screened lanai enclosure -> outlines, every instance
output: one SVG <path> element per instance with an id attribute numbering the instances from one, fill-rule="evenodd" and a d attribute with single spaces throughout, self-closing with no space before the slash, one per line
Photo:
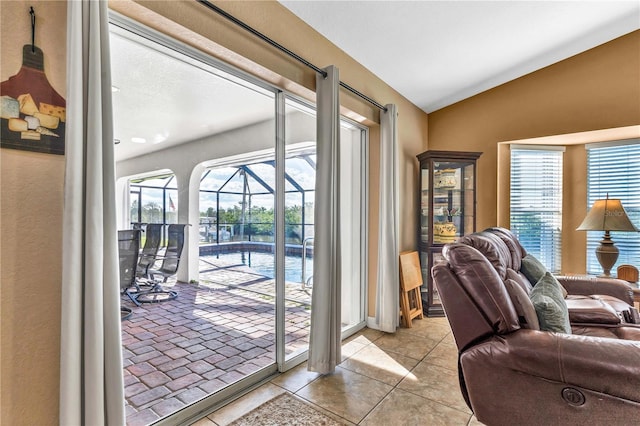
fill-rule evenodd
<path id="1" fill-rule="evenodd" d="M 273 257 L 275 240 L 275 163 L 272 159 L 252 163 L 205 168 L 200 180 L 199 201 L 199 256 L 211 256 L 241 263 L 254 268 L 274 279 Z M 285 240 L 287 251 L 287 281 L 299 282 L 310 288 L 312 281 L 311 275 L 313 251 L 315 178 L 316 158 L 311 150 L 287 158 L 285 174 Z M 131 179 L 129 184 L 130 196 L 130 215 L 132 228 L 143 228 L 150 223 L 162 223 L 165 234 L 168 225 L 177 221 L 177 188 L 175 175 L 168 173 L 162 175 Z M 260 253 L 271 253 L 267 257 Z"/>
<path id="2" fill-rule="evenodd" d="M 208 169 L 203 174 L 200 185 L 200 228 L 201 242 L 206 243 L 232 241 L 241 241 L 274 242 L 275 163 L 271 160 L 257 163 L 226 167 Z M 286 187 L 285 230 L 286 242 L 292 244 L 302 244 L 306 238 L 313 238 L 313 206 L 315 183 L 315 155 L 303 154 L 288 159 L 285 174 Z"/>

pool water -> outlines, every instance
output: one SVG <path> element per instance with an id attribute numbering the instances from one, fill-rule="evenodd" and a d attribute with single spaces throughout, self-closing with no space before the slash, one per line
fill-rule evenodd
<path id="1" fill-rule="evenodd" d="M 205 256 L 205 258 L 215 258 L 229 264 L 243 264 L 251 268 L 258 274 L 271 278 L 275 278 L 275 255 L 272 253 L 241 251 L 240 252 L 224 253 L 215 255 Z M 299 256 L 288 256 L 285 256 L 285 281 L 290 282 L 302 282 L 307 280 L 313 273 L 313 258 L 307 257 L 305 269 L 306 269 L 304 280 L 301 278 L 302 270 L 302 258 Z"/>

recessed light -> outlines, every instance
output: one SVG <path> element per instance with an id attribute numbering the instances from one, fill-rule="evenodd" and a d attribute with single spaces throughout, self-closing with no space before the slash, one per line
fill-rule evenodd
<path id="1" fill-rule="evenodd" d="M 168 139 L 168 135 L 166 133 L 162 134 L 159 133 L 154 136 L 153 142 L 154 144 L 158 144 L 164 142 Z"/>
<path id="2" fill-rule="evenodd" d="M 131 140 L 132 142 L 141 144 L 146 143 L 146 139 L 145 138 L 137 137 L 132 137 Z"/>
<path id="3" fill-rule="evenodd" d="M 114 86 L 112 86 L 112 93 L 118 92 L 121 90 L 118 87 Z"/>

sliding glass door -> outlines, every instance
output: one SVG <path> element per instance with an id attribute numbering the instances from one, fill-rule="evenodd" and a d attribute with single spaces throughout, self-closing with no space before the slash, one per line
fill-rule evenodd
<path id="1" fill-rule="evenodd" d="M 286 370 L 307 359 L 313 288 L 314 234 L 321 231 L 314 227 L 316 152 L 316 113 L 314 105 L 241 73 L 189 47 L 120 17 L 113 21 L 112 39 L 114 101 L 117 171 L 123 193 L 118 195 L 121 229 L 156 221 L 143 210 L 155 199 L 163 199 L 163 211 L 171 213 L 171 222 L 188 223 L 189 250 L 180 262 L 189 280 L 172 277 L 161 285 L 178 293 L 178 298 L 163 303 L 134 305 L 131 299 L 122 299 L 134 312 L 121 326 L 128 424 L 177 423 L 226 400 L 278 371 Z M 342 280 L 342 323 L 345 336 L 364 326 L 365 314 L 367 192 L 366 169 L 367 129 L 344 119 L 341 126 Z M 156 188 L 150 183 L 170 179 L 170 186 Z"/>

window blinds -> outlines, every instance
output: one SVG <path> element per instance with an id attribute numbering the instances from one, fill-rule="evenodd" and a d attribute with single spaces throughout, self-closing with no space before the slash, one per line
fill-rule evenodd
<path id="1" fill-rule="evenodd" d="M 526 250 L 541 261 L 550 272 L 559 272 L 561 267 L 562 193 L 563 157 L 563 149 L 559 147 L 531 147 L 511 146 L 511 152 L 510 227 Z"/>
<path id="2" fill-rule="evenodd" d="M 640 140 L 626 142 L 595 144 L 587 145 L 588 170 L 587 191 L 588 209 L 594 204 L 595 200 L 605 198 L 620 199 L 630 219 L 635 226 L 640 229 Z M 632 232 L 611 232 L 612 238 L 620 252 L 619 259 L 612 269 L 612 274 L 619 264 L 631 264 L 640 267 L 640 234 Z M 602 269 L 595 255 L 595 250 L 603 236 L 603 231 L 592 231 L 587 233 L 587 272 L 591 274 L 602 274 Z"/>

